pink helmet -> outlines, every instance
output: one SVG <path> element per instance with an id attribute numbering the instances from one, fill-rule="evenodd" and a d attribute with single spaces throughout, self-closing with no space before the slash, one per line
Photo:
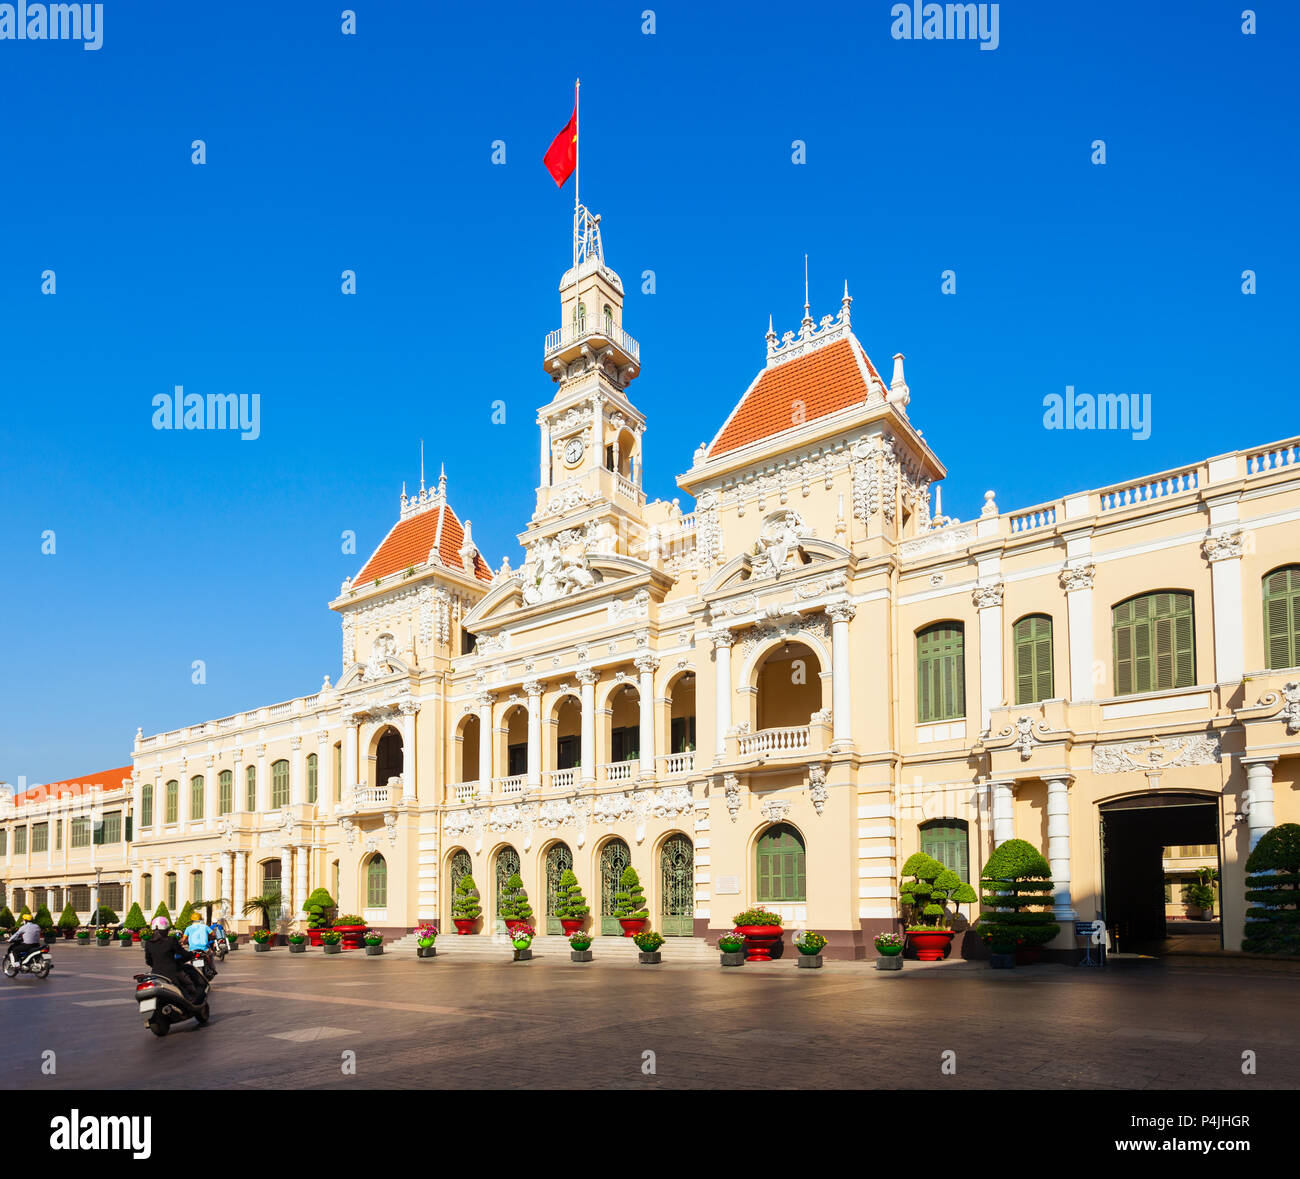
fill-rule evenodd
<path id="1" fill-rule="evenodd" d="M 151 920 L 151 928 L 158 931 L 165 931 L 170 928 L 170 922 L 168 918 L 164 916 L 157 916 Z"/>

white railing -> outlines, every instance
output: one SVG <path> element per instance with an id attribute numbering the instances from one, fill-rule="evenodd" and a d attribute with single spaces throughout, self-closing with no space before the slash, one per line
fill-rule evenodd
<path id="1" fill-rule="evenodd" d="M 576 783 L 577 770 L 573 768 L 548 771 L 548 781 L 550 789 L 571 789 Z"/>
<path id="2" fill-rule="evenodd" d="M 752 734 L 741 735 L 739 739 L 739 751 L 742 756 L 765 754 L 783 754 L 807 750 L 810 745 L 810 725 L 764 729 Z"/>
<path id="3" fill-rule="evenodd" d="M 549 356 L 564 346 L 581 340 L 589 336 L 602 336 L 610 340 L 626 354 L 639 362 L 639 343 L 619 327 L 611 324 L 607 326 L 598 320 L 584 317 L 575 320 L 570 326 L 556 329 L 547 334 L 545 342 L 545 355 Z"/>
<path id="4" fill-rule="evenodd" d="M 665 765 L 664 774 L 670 775 L 693 772 L 695 761 L 695 751 L 688 751 L 667 755 L 663 758 Z"/>
<path id="5" fill-rule="evenodd" d="M 269 716 L 276 717 L 289 714 L 291 710 L 291 701 L 268 708 L 268 712 Z"/>
<path id="6" fill-rule="evenodd" d="M 497 791 L 503 795 L 509 796 L 522 795 L 526 790 L 527 774 L 521 774 L 495 780 Z"/>
<path id="7" fill-rule="evenodd" d="M 1057 518 L 1055 504 L 1010 516 L 1010 529 L 1013 534 L 1020 533 L 1034 529 L 1055 524 Z"/>
<path id="8" fill-rule="evenodd" d="M 639 776 L 639 758 L 626 761 L 606 764 L 602 767 L 606 781 L 630 781 Z"/>
<path id="9" fill-rule="evenodd" d="M 355 805 L 361 806 L 374 805 L 386 805 L 390 798 L 390 787 L 386 786 L 364 787 L 359 786 L 355 790 L 353 796 Z"/>
<path id="10" fill-rule="evenodd" d="M 642 497 L 642 492 L 634 483 L 625 476 L 620 473 L 615 473 L 616 479 L 616 491 L 620 494 L 634 501 L 639 501 Z"/>
<path id="11" fill-rule="evenodd" d="M 1189 468 L 1129 484 L 1113 486 L 1099 492 L 1101 512 L 1111 511 L 1196 490 L 1199 485 L 1199 468 L 1194 466 Z"/>
<path id="12" fill-rule="evenodd" d="M 1247 474 L 1251 475 L 1265 472 L 1271 470 L 1300 464 L 1300 443 L 1293 441 L 1250 453 L 1247 457 Z"/>
<path id="13" fill-rule="evenodd" d="M 455 798 L 457 802 L 463 802 L 472 801 L 478 797 L 480 784 L 478 781 L 460 783 L 455 785 Z"/>

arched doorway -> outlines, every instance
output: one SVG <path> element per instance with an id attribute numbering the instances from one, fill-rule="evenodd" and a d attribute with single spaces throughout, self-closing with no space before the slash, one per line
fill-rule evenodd
<path id="1" fill-rule="evenodd" d="M 758 839 L 756 846 L 756 894 L 758 902 L 766 905 L 801 904 L 806 902 L 806 856 L 804 842 L 798 831 L 791 824 L 781 823 L 767 828 Z"/>
<path id="2" fill-rule="evenodd" d="M 658 927 L 663 936 L 692 936 L 694 932 L 694 865 L 692 841 L 683 833 L 674 833 L 663 842 L 660 854 L 660 917 Z"/>
<path id="3" fill-rule="evenodd" d="M 505 920 L 501 915 L 502 902 L 506 892 L 506 883 L 512 876 L 520 871 L 520 861 L 518 853 L 512 846 L 506 845 L 498 851 L 495 860 L 495 889 L 493 911 L 498 921 Z"/>
<path id="4" fill-rule="evenodd" d="M 1191 943 L 1219 949 L 1222 945 L 1221 914 L 1217 902 L 1217 882 L 1219 874 L 1220 819 L 1218 802 L 1210 796 L 1187 793 L 1144 793 L 1103 803 L 1099 808 L 1102 867 L 1101 916 L 1112 936 L 1113 952 L 1154 954 L 1169 946 L 1169 938 L 1192 939 Z M 1202 876 L 1215 884 L 1216 902 L 1211 911 L 1218 914 L 1219 920 L 1207 919 L 1183 903 L 1184 890 Z"/>
<path id="5" fill-rule="evenodd" d="M 611 840 L 602 848 L 600 860 L 601 892 L 600 919 L 600 934 L 621 936 L 622 929 L 614 912 L 616 896 L 623 871 L 630 865 L 630 851 L 627 844 L 621 839 L 616 838 Z"/>
<path id="6" fill-rule="evenodd" d="M 376 786 L 386 786 L 392 777 L 401 777 L 403 770 L 403 747 L 401 735 L 395 728 L 389 726 L 383 731 L 376 746 Z"/>
<path id="7" fill-rule="evenodd" d="M 546 889 L 546 933 L 558 935 L 563 932 L 557 910 L 560 899 L 559 887 L 562 873 L 573 868 L 573 854 L 566 844 L 559 842 L 551 846 L 547 851 L 545 863 Z"/>

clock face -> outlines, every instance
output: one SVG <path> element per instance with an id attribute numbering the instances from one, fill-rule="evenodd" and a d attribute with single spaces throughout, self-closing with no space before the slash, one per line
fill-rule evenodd
<path id="1" fill-rule="evenodd" d="M 575 437 L 570 440 L 567 444 L 564 451 L 564 459 L 567 464 L 574 465 L 578 463 L 583 455 L 584 445 L 581 438 Z"/>

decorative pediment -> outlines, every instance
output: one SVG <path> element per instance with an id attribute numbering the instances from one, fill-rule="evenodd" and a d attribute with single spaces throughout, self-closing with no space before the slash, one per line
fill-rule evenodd
<path id="1" fill-rule="evenodd" d="M 753 583 L 756 590 L 761 583 L 779 584 L 783 587 L 794 587 L 793 592 L 799 597 L 816 596 L 800 594 L 798 586 L 812 582 L 826 583 L 827 571 L 821 567 L 833 562 L 851 562 L 852 555 L 849 549 L 833 541 L 807 536 L 797 539 L 797 550 L 800 562 L 796 567 L 787 556 L 780 578 L 773 571 L 771 548 L 765 553 L 743 553 L 727 561 L 703 587 L 701 592 L 705 597 L 742 584 Z M 776 559 L 781 559 L 781 550 L 776 548 Z"/>

